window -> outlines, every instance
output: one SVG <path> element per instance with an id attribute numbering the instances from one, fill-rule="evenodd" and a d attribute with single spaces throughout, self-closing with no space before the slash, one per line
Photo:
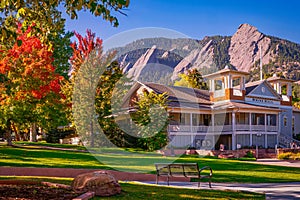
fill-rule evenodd
<path id="1" fill-rule="evenodd" d="M 267 125 L 270 126 L 276 126 L 277 115 L 273 114 L 267 114 Z"/>
<path id="2" fill-rule="evenodd" d="M 239 124 L 249 124 L 249 113 L 236 113 L 236 123 Z"/>
<path id="3" fill-rule="evenodd" d="M 198 114 L 192 114 L 192 125 L 194 126 L 198 126 L 200 123 L 200 115 Z"/>
<path id="4" fill-rule="evenodd" d="M 223 88 L 223 82 L 220 80 L 215 80 L 215 90 L 222 90 Z"/>
<path id="5" fill-rule="evenodd" d="M 264 125 L 265 123 L 265 116 L 264 114 L 254 113 L 250 116 L 252 116 L 252 125 Z"/>
<path id="6" fill-rule="evenodd" d="M 188 113 L 181 113 L 180 116 L 180 125 L 190 125 L 190 114 Z"/>
<path id="7" fill-rule="evenodd" d="M 293 115 L 292 122 L 292 132 L 294 136 L 295 134 L 295 117 Z"/>
<path id="8" fill-rule="evenodd" d="M 285 115 L 284 120 L 283 122 L 285 127 L 287 127 L 287 117 Z"/>

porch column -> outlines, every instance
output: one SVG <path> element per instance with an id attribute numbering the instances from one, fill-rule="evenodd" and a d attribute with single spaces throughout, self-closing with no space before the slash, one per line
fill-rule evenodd
<path id="1" fill-rule="evenodd" d="M 215 80 L 213 78 L 211 81 L 211 92 L 215 92 Z"/>
<path id="2" fill-rule="evenodd" d="M 253 140 L 252 135 L 253 137 L 252 132 L 252 113 L 249 113 L 249 125 L 250 139 L 250 144 L 248 145 L 252 146 L 253 144 Z"/>
<path id="3" fill-rule="evenodd" d="M 228 80 L 227 76 L 224 76 L 224 87 L 227 88 L 228 88 L 228 83 L 227 78 Z"/>
<path id="4" fill-rule="evenodd" d="M 265 112 L 264 116 L 265 124 L 265 132 L 264 136 L 265 140 L 265 144 L 264 145 L 266 149 L 268 147 L 267 143 L 268 145 L 267 140 L 267 115 Z"/>
<path id="5" fill-rule="evenodd" d="M 281 126 L 280 125 L 281 121 L 280 123 L 280 113 L 279 113 L 275 116 L 277 116 L 276 119 L 277 133 L 277 147 L 279 145 L 279 141 L 280 129 Z"/>
<path id="6" fill-rule="evenodd" d="M 212 122 L 211 120 L 212 126 L 212 130 L 214 133 L 215 129 L 215 125 L 214 114 L 212 112 L 211 116 Z"/>
<path id="7" fill-rule="evenodd" d="M 190 134 L 191 146 L 194 146 L 193 130 L 192 128 L 193 124 L 192 119 L 192 113 L 188 113 L 190 114 Z"/>
<path id="8" fill-rule="evenodd" d="M 212 145 L 212 150 L 215 150 L 215 146 L 216 144 L 215 139 L 215 135 L 213 133 L 212 137 L 212 141 L 213 147 Z"/>
<path id="9" fill-rule="evenodd" d="M 232 75 L 228 75 L 228 88 L 232 88 Z"/>
<path id="10" fill-rule="evenodd" d="M 236 150 L 236 144 L 237 146 L 236 141 L 235 126 L 235 120 L 236 122 L 235 116 L 235 112 L 232 112 L 232 150 Z"/>

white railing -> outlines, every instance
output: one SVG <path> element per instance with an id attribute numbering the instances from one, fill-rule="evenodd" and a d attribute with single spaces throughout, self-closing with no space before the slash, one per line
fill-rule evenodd
<path id="1" fill-rule="evenodd" d="M 169 125 L 168 128 L 169 132 L 191 132 L 191 127 L 187 125 Z"/>
<path id="2" fill-rule="evenodd" d="M 223 89 L 219 90 L 215 90 L 214 93 L 214 97 L 221 97 L 225 96 L 225 90 Z"/>
<path id="3" fill-rule="evenodd" d="M 192 132 L 203 132 L 201 133 L 206 132 L 208 131 L 208 126 L 192 126 Z"/>
<path id="4" fill-rule="evenodd" d="M 236 131 L 250 131 L 250 125 L 248 124 L 237 124 L 235 127 Z"/>
<path id="5" fill-rule="evenodd" d="M 252 131 L 265 131 L 265 125 L 252 125 L 251 128 Z"/>
<path id="6" fill-rule="evenodd" d="M 233 95 L 236 96 L 243 96 L 243 94 L 241 90 L 239 89 L 233 89 Z"/>
<path id="7" fill-rule="evenodd" d="M 224 125 L 223 128 L 223 132 L 227 132 L 232 131 L 232 125 Z"/>
<path id="8" fill-rule="evenodd" d="M 278 127 L 276 126 L 267 126 L 267 131 L 270 132 L 277 132 L 278 131 Z"/>
<path id="9" fill-rule="evenodd" d="M 216 132 L 228 132 L 233 131 L 232 125 L 220 125 L 212 127 L 212 126 L 198 126 L 180 125 L 169 125 L 168 127 L 168 131 L 171 132 L 185 132 L 200 133 L 204 133 L 208 132 L 209 127 L 212 128 L 209 130 L 213 130 Z M 236 125 L 235 126 L 235 130 L 238 131 L 260 131 L 264 132 L 266 127 L 266 130 L 269 132 L 276 132 L 278 131 L 278 127 L 276 126 L 266 126 L 265 128 L 265 125 L 252 125 L 251 128 L 249 124 L 238 124 Z"/>

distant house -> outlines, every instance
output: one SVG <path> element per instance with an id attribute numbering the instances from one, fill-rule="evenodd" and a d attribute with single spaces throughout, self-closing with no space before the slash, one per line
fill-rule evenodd
<path id="1" fill-rule="evenodd" d="M 291 85 L 293 81 L 276 77 L 272 77 L 266 80 L 252 82 L 246 83 L 246 77 L 250 74 L 225 67 L 224 69 L 212 74 L 203 77 L 208 80 L 210 88 L 209 91 L 189 88 L 160 85 L 162 84 L 136 82 L 132 87 L 124 101 L 130 111 L 133 99 L 138 100 L 138 96 L 144 91 L 153 92 L 160 94 L 165 93 L 168 95 L 168 107 L 167 111 L 171 119 L 168 128 L 168 134 L 172 146 L 177 147 L 184 147 L 191 146 L 201 149 L 219 149 L 221 145 L 222 148 L 234 150 L 240 148 L 256 146 L 263 148 L 274 148 L 276 145 L 287 146 L 293 141 L 292 135 L 300 133 L 300 110 L 292 107 L 292 89 Z"/>

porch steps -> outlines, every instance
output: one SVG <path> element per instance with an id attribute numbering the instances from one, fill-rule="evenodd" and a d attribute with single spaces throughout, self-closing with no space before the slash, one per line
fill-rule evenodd
<path id="1" fill-rule="evenodd" d="M 279 135 L 279 147 L 286 148 L 292 148 L 292 144 L 297 145 L 295 146 L 300 146 L 300 141 L 297 140 L 287 136 L 283 135 Z"/>

